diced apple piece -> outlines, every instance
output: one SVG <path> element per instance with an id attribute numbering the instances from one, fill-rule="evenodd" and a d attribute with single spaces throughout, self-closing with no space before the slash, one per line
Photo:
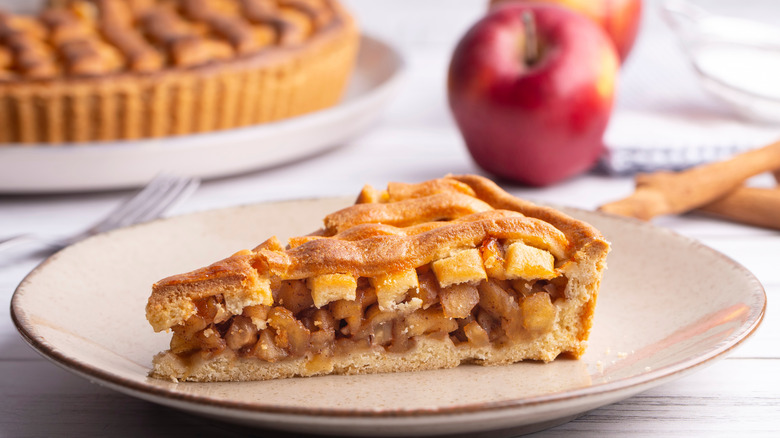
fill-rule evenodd
<path id="1" fill-rule="evenodd" d="M 390 352 L 401 353 L 409 350 L 413 344 L 409 339 L 409 335 L 406 330 L 406 325 L 401 321 L 395 321 L 392 326 L 392 341 L 390 345 L 386 346 L 386 350 Z"/>
<path id="2" fill-rule="evenodd" d="M 282 281 L 280 286 L 276 295 L 276 300 L 277 304 L 289 309 L 293 314 L 297 314 L 303 310 L 310 308 L 314 305 L 312 296 L 313 294 L 307 287 L 303 280 L 291 280 L 287 281 Z"/>
<path id="3" fill-rule="evenodd" d="M 488 344 L 490 340 L 487 332 L 476 321 L 472 321 L 463 327 L 463 330 L 469 343 L 473 346 L 478 347 L 484 346 Z"/>
<path id="4" fill-rule="evenodd" d="M 382 336 L 388 336 L 392 337 L 391 331 L 392 327 L 392 320 L 397 316 L 394 312 L 382 311 L 379 307 L 377 303 L 367 308 L 365 312 L 365 322 L 357 332 L 353 332 L 352 339 L 361 339 L 373 337 L 375 344 L 382 345 L 385 340 Z M 378 336 L 380 339 L 376 340 Z"/>
<path id="5" fill-rule="evenodd" d="M 274 340 L 274 336 L 271 329 L 267 329 L 260 332 L 259 338 L 252 350 L 252 354 L 253 354 L 260 359 L 269 362 L 275 362 L 284 358 L 287 356 L 287 352 L 276 344 Z"/>
<path id="6" fill-rule="evenodd" d="M 184 324 L 172 327 L 173 332 L 173 336 L 170 343 L 170 350 L 175 353 L 180 353 L 192 350 L 200 347 L 199 339 L 199 335 L 202 330 L 206 329 L 209 325 L 207 318 L 196 314 L 187 319 Z"/>
<path id="7" fill-rule="evenodd" d="M 351 301 L 356 299 L 357 280 L 354 276 L 347 274 L 323 274 L 308 279 L 308 285 L 311 290 L 311 294 L 313 301 L 315 307 L 319 308 L 331 302 L 338 300 L 346 300 Z"/>
<path id="8" fill-rule="evenodd" d="M 196 337 L 200 350 L 213 350 L 220 351 L 224 349 L 226 345 L 225 340 L 220 335 L 218 331 L 211 326 L 197 333 Z"/>
<path id="9" fill-rule="evenodd" d="M 514 279 L 510 281 L 512 288 L 516 291 L 519 296 L 528 296 L 534 293 L 533 288 L 536 281 L 534 280 L 527 280 L 519 278 L 518 279 Z"/>
<path id="10" fill-rule="evenodd" d="M 176 354 L 184 353 L 198 348 L 199 344 L 195 341 L 194 335 L 190 337 L 187 337 L 183 334 L 184 330 L 184 326 L 175 326 L 173 329 L 173 335 L 169 345 L 170 351 Z"/>
<path id="11" fill-rule="evenodd" d="M 313 351 L 320 352 L 331 350 L 330 349 L 335 338 L 335 321 L 330 312 L 324 309 L 316 309 L 311 316 L 311 324 L 313 327 L 311 330 L 311 343 Z"/>
<path id="12" fill-rule="evenodd" d="M 416 311 L 406 317 L 407 335 L 410 337 L 439 332 L 449 333 L 458 329 L 458 325 L 456 321 L 445 316 L 440 308 L 430 308 L 429 309 Z"/>
<path id="13" fill-rule="evenodd" d="M 557 309 L 550 299 L 550 295 L 544 292 L 540 292 L 525 298 L 522 303 L 523 324 L 526 329 L 537 332 L 545 332 L 550 330 L 554 324 L 556 317 Z"/>
<path id="14" fill-rule="evenodd" d="M 313 325 L 320 331 L 333 332 L 335 328 L 335 321 L 331 313 L 323 309 L 319 309 L 314 311 L 313 318 Z"/>
<path id="15" fill-rule="evenodd" d="M 508 283 L 504 281 L 492 279 L 481 283 L 478 287 L 480 294 L 480 307 L 494 317 L 500 320 L 500 324 L 506 335 L 512 337 L 518 335 L 523 329 L 522 320 L 522 316 L 519 305 L 515 298 L 514 294 L 510 293 Z"/>
<path id="16" fill-rule="evenodd" d="M 371 348 L 371 344 L 367 338 L 359 339 L 356 340 L 351 338 L 337 338 L 334 343 L 334 356 L 341 356 L 351 354 L 356 352 L 365 351 Z"/>
<path id="17" fill-rule="evenodd" d="M 268 325 L 276 331 L 275 341 L 276 345 L 289 351 L 292 356 L 298 357 L 306 353 L 310 344 L 310 331 L 299 321 L 294 317 L 291 311 L 283 307 L 276 306 L 272 309 L 269 315 L 268 321 Z"/>
<path id="18" fill-rule="evenodd" d="M 245 307 L 242 314 L 247 317 L 251 319 L 252 323 L 256 326 L 258 330 L 264 330 L 267 326 L 267 320 L 271 307 L 263 305 L 257 305 L 253 306 Z"/>
<path id="19" fill-rule="evenodd" d="M 487 275 L 491 278 L 500 279 L 506 279 L 505 264 L 505 256 L 504 251 L 497 239 L 491 238 L 484 241 L 480 248 L 480 252 Z"/>
<path id="20" fill-rule="evenodd" d="M 422 303 L 421 308 L 426 309 L 435 304 L 439 301 L 439 297 L 440 287 L 433 272 L 427 271 L 420 274 L 418 270 L 418 276 L 419 284 L 418 288 L 409 293 L 410 298 L 419 298 Z"/>
<path id="21" fill-rule="evenodd" d="M 248 345 L 253 345 L 258 340 L 257 332 L 257 328 L 249 317 L 241 316 L 235 316 L 232 320 L 229 328 L 225 336 L 225 340 L 229 348 L 235 351 L 240 349 Z"/>
<path id="22" fill-rule="evenodd" d="M 335 319 L 340 320 L 344 320 L 347 324 L 346 328 L 349 333 L 354 333 L 359 329 L 362 318 L 362 309 L 360 303 L 355 301 L 350 301 L 340 300 L 332 303 L 330 306 L 331 311 Z"/>
<path id="23" fill-rule="evenodd" d="M 554 268 L 554 257 L 550 252 L 530 246 L 518 241 L 509 245 L 506 251 L 506 275 L 508 279 L 520 278 L 528 280 L 541 279 L 550 279 L 556 276 Z"/>
<path id="24" fill-rule="evenodd" d="M 397 315 L 393 312 L 382 311 L 378 305 L 371 305 L 365 312 L 365 318 L 369 326 L 381 324 L 392 320 Z"/>
<path id="25" fill-rule="evenodd" d="M 214 295 L 201 300 L 196 301 L 195 303 L 198 315 L 204 318 L 207 323 L 219 323 L 225 321 L 231 316 L 227 311 L 223 303 L 219 300 Z"/>
<path id="26" fill-rule="evenodd" d="M 335 320 L 343 320 L 347 323 L 346 330 L 342 329 L 341 331 L 344 335 L 357 333 L 363 320 L 363 314 L 365 309 L 376 302 L 376 295 L 372 288 L 357 290 L 355 300 L 350 301 L 342 300 L 335 301 L 328 306 Z"/>
<path id="27" fill-rule="evenodd" d="M 480 300 L 479 292 L 475 286 L 468 284 L 455 284 L 442 289 L 440 295 L 440 299 L 444 315 L 449 318 L 465 318 L 469 316 L 472 310 Z"/>
<path id="28" fill-rule="evenodd" d="M 479 250 L 475 248 L 461 251 L 449 257 L 437 260 L 432 263 L 432 268 L 441 287 L 446 287 L 455 284 L 480 281 L 486 279 L 487 275 L 484 268 Z"/>
<path id="29" fill-rule="evenodd" d="M 493 340 L 497 338 L 501 335 L 500 325 L 500 321 L 483 308 L 480 308 L 477 314 L 476 321 L 483 330 L 488 334 L 489 340 Z"/>
<path id="30" fill-rule="evenodd" d="M 371 283 L 375 290 L 380 310 L 386 311 L 394 309 L 398 303 L 402 302 L 410 289 L 415 289 L 419 286 L 417 273 L 415 269 L 411 269 L 400 272 L 391 273 L 371 278 Z"/>
<path id="31" fill-rule="evenodd" d="M 372 335 L 370 338 L 371 343 L 374 345 L 385 346 L 391 344 L 393 340 L 393 329 L 394 325 L 393 321 L 389 321 L 374 326 L 372 331 Z"/>
<path id="32" fill-rule="evenodd" d="M 519 309 L 518 304 L 513 295 L 508 292 L 506 288 L 502 287 L 498 281 L 493 280 L 489 280 L 479 284 L 478 287 L 480 298 L 479 304 L 481 308 L 497 318 L 505 318 L 509 316 L 509 312 L 514 309 Z"/>

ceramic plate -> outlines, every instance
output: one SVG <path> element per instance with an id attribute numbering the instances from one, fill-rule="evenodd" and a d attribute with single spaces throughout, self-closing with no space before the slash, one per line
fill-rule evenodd
<path id="1" fill-rule="evenodd" d="M 400 80 L 403 63 L 399 54 L 384 42 L 365 35 L 361 39 L 361 46 L 356 67 L 345 96 L 340 104 L 332 108 L 278 122 L 211 133 L 145 140 L 108 142 L 99 144 L 31 145 L 20 146 L 0 145 L 0 193 L 62 192 L 126 188 L 143 185 L 160 171 L 209 178 L 231 175 L 269 167 L 313 155 L 337 146 L 360 132 L 374 121 L 394 94 Z"/>
<path id="2" fill-rule="evenodd" d="M 99 235 L 60 251 L 33 271 L 18 288 L 12 300 L 12 315 L 19 331 L 34 348 L 55 363 L 87 379 L 137 397 L 198 414 L 253 426 L 301 432 L 349 435 L 469 434 L 481 431 L 528 432 L 566 421 L 591 409 L 632 396 L 641 391 L 679 377 L 721 357 L 751 334 L 762 320 L 766 299 L 762 286 L 750 272 L 727 257 L 692 240 L 645 223 L 577 210 L 569 212 L 596 225 L 613 244 L 597 308 L 589 349 L 581 360 L 557 360 L 548 364 L 529 362 L 497 367 L 463 366 L 448 370 L 357 376 L 332 376 L 243 383 L 177 383 L 147 378 L 153 354 L 166 349 L 171 334 L 153 333 L 143 314 L 151 283 L 164 277 L 196 268 L 258 243 L 274 233 L 283 239 L 319 228 L 321 216 L 349 204 L 350 200 L 338 198 L 270 203 L 205 212 L 167 219 Z"/>

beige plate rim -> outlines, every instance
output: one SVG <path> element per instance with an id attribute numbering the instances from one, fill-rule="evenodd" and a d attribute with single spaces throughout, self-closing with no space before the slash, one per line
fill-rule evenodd
<path id="1" fill-rule="evenodd" d="M 212 407 L 251 414 L 284 414 L 298 416 L 364 419 L 435 416 L 478 413 L 556 404 L 560 402 L 575 402 L 579 405 L 589 405 L 593 407 L 596 399 L 599 406 L 624 398 L 665 382 L 677 378 L 720 359 L 754 333 L 762 321 L 766 310 L 766 293 L 758 279 L 746 268 L 729 257 L 695 240 L 667 229 L 633 219 L 568 207 L 557 207 L 575 215 L 579 212 L 598 215 L 609 220 L 622 221 L 625 226 L 648 227 L 670 239 L 680 239 L 693 246 L 717 256 L 727 265 L 737 269 L 753 287 L 749 292 L 758 304 L 750 307 L 748 318 L 725 340 L 694 357 L 637 375 L 573 390 L 524 398 L 426 409 L 392 409 L 376 410 L 368 408 L 363 410 L 350 409 L 286 407 L 212 399 L 206 396 L 171 392 L 161 387 L 140 383 L 125 379 L 68 356 L 35 335 L 35 326 L 19 317 L 24 311 L 19 304 L 23 287 L 57 258 L 58 253 L 44 261 L 26 276 L 14 292 L 11 302 L 11 314 L 14 325 L 27 343 L 44 357 L 63 368 L 89 380 L 137 397 L 174 406 L 180 403 L 196 408 Z M 141 224 L 103 234 L 106 236 L 116 232 L 145 225 Z M 250 207 L 256 204 L 220 209 L 226 210 Z M 323 198 L 293 200 L 296 201 L 315 201 Z M 174 221 L 174 217 L 153 222 Z M 201 214 L 209 211 L 192 213 L 186 216 Z M 261 204 L 270 204 L 289 201 L 276 201 Z"/>

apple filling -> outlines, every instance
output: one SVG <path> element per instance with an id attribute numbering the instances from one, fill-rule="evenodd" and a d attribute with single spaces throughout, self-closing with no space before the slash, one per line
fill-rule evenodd
<path id="1" fill-rule="evenodd" d="M 245 306 L 240 314 L 231 316 L 221 294 L 194 301 L 198 311 L 181 324 L 173 327 L 170 351 L 183 359 L 208 358 L 220 353 L 272 362 L 301 358 L 326 364 L 330 358 L 345 356 L 359 351 L 376 350 L 388 353 L 404 353 L 414 348 L 419 337 L 431 337 L 451 342 L 457 347 L 500 347 L 543 335 L 553 329 L 560 304 L 564 299 L 568 280 L 556 270 L 551 253 L 517 242 L 502 242 L 490 237 L 478 248 L 466 249 L 417 268 L 372 278 L 333 274 L 306 279 L 287 280 L 271 279 L 274 304 Z"/>

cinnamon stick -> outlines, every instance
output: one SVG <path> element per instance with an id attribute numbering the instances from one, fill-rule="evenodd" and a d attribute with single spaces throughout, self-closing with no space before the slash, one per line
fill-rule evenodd
<path id="1" fill-rule="evenodd" d="M 600 211 L 647 220 L 660 215 L 683 213 L 711 203 L 739 188 L 746 179 L 765 172 L 780 170 L 780 141 L 764 147 L 739 154 L 728 160 L 702 165 L 680 172 L 662 172 L 636 175 L 636 191 L 627 198 L 600 206 Z"/>
<path id="2" fill-rule="evenodd" d="M 726 196 L 704 206 L 696 210 L 730 220 L 756 226 L 780 230 L 780 188 L 766 188 L 740 187 Z"/>

